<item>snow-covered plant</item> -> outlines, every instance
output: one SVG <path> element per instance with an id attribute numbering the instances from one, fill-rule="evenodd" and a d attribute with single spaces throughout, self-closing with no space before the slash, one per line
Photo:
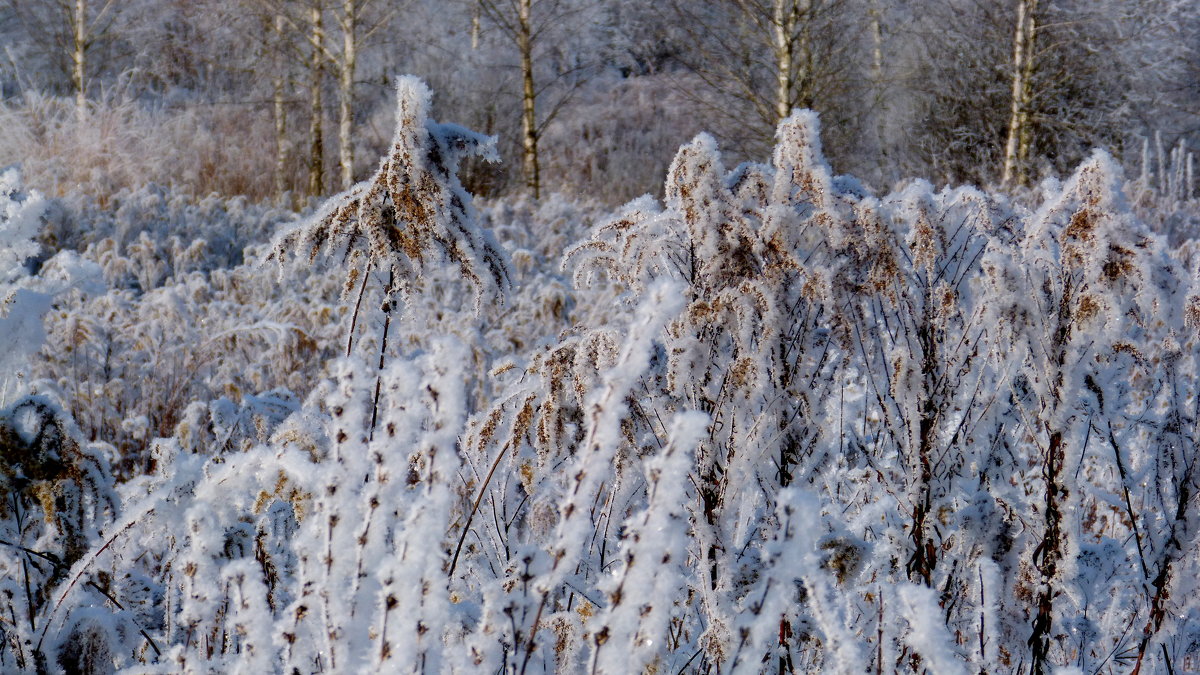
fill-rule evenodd
<path id="1" fill-rule="evenodd" d="M 1119 648 L 1109 612 L 1090 612 L 1099 579 L 1125 576 L 1136 559 L 1146 573 L 1145 545 L 1138 521 L 1144 518 L 1130 498 L 1130 468 L 1142 462 L 1138 449 L 1148 444 L 1140 422 L 1152 411 L 1163 374 L 1151 367 L 1163 340 L 1172 340 L 1184 326 L 1170 317 L 1169 307 L 1182 302 L 1177 272 L 1146 227 L 1133 216 L 1120 191 L 1121 171 L 1107 155 L 1097 152 L 1060 188 L 1054 187 L 1045 204 L 1028 219 L 1012 247 L 996 246 L 984 262 L 991 291 L 991 321 L 1004 352 L 994 355 L 1009 364 L 1012 415 L 1020 421 L 1007 430 L 1016 437 L 1006 442 L 1029 469 L 1012 496 L 1025 503 L 1017 509 L 1037 516 L 1029 525 L 1036 536 L 1022 535 L 1020 563 L 1008 574 L 1015 596 L 1029 603 L 1031 666 L 1036 673 L 1047 669 L 1055 649 L 1070 650 L 1081 664 L 1098 663 Z M 1114 567 L 1114 551 L 1124 547 L 1131 536 L 1136 556 Z M 1132 592 L 1148 578 L 1124 587 L 1109 588 L 1108 595 Z"/>
<path id="2" fill-rule="evenodd" d="M 329 200 L 316 215 L 276 237 L 271 256 L 280 260 L 294 253 L 306 254 L 311 263 L 322 253 L 350 262 L 344 285 L 344 297 L 358 289 L 347 333 L 346 356 L 351 356 L 363 301 L 371 275 L 388 275 L 382 286 L 382 325 L 378 341 L 379 369 L 384 367 L 393 313 L 399 303 L 408 300 L 432 278 L 434 284 L 442 279 L 430 271 L 452 264 L 458 276 L 473 288 L 475 310 L 478 315 L 485 300 L 501 304 L 511 285 L 508 258 L 489 230 L 480 227 L 470 194 L 463 187 L 457 173 L 461 158 L 473 156 L 495 160 L 495 139 L 452 124 L 439 124 L 427 118 L 432 94 L 422 80 L 409 76 L 397 80 L 397 120 L 392 146 L 372 178 Z M 372 434 L 379 409 L 373 407 Z"/>
<path id="3" fill-rule="evenodd" d="M 87 250 L 115 288 L 104 293 L 58 294 L 40 363 L 81 421 L 76 432 L 62 404 L 38 418 L 31 397 L 3 413 L 20 458 L 36 445 L 35 427 L 66 429 L 95 490 L 28 459 L 5 480 L 46 474 L 42 490 L 87 507 L 68 523 L 58 504 L 0 562 L 45 561 L 2 599 L 27 625 L 0 618 L 0 628 L 34 647 L 0 654 L 11 670 L 90 665 L 150 672 L 938 672 L 1185 672 L 1200 658 L 1197 358 L 1200 300 L 1193 247 L 1166 248 L 1120 196 L 1121 172 L 1098 153 L 1065 182 L 1045 181 L 1032 211 L 999 195 L 914 181 L 879 196 L 824 161 L 816 114 L 798 110 L 780 124 L 771 161 L 726 168 L 714 139 L 701 134 L 676 153 L 660 201 L 640 197 L 608 216 L 558 201 L 493 203 L 476 213 L 455 174 L 457 156 L 487 150 L 490 139 L 427 119 L 428 90 L 402 79 L 397 140 L 379 172 L 276 238 L 268 257 L 333 255 L 350 270 L 295 265 L 286 284 L 272 284 L 251 247 L 244 263 L 156 227 L 113 230 Z M 115 454 L 123 485 L 105 498 L 104 455 Z"/>
<path id="4" fill-rule="evenodd" d="M 413 77 L 401 77 L 397 83 L 398 108 L 395 134 L 391 149 L 372 178 L 327 201 L 316 215 L 277 238 L 273 250 L 277 257 L 300 252 L 312 260 L 322 253 L 351 260 L 346 285 L 347 291 L 360 282 L 364 287 L 371 270 L 389 273 L 385 294 L 400 294 L 401 300 L 420 285 L 427 271 L 443 264 L 453 264 L 476 291 L 476 306 L 485 299 L 501 299 L 510 285 L 505 255 L 489 231 L 479 228 L 471 198 L 457 177 L 458 162 L 464 157 L 495 158 L 495 139 L 452 124 L 439 124 L 428 119 L 431 94 L 423 82 Z"/>
<path id="5" fill-rule="evenodd" d="M 858 196 L 835 186 L 815 143 L 815 119 L 802 113 L 783 125 L 775 166 L 747 166 L 726 174 L 712 140 L 703 136 L 679 151 L 668 179 L 665 210 L 646 199 L 635 201 L 568 254 L 579 283 L 629 291 L 621 302 L 642 307 L 628 320 L 609 314 L 610 325 L 578 328 L 536 353 L 492 411 L 477 421 L 471 440 L 495 459 L 480 467 L 485 483 L 475 502 L 529 501 L 528 511 L 511 516 L 551 551 L 548 562 L 529 556 L 522 565 L 534 588 L 508 587 L 510 613 L 522 617 L 512 637 L 523 663 L 534 657 L 553 631 L 557 664 L 574 654 L 612 673 L 627 667 L 625 649 L 603 647 L 612 633 L 661 647 L 634 659 L 643 666 L 685 663 L 688 646 L 702 645 L 703 663 L 723 663 L 737 648 L 733 627 L 757 559 L 742 556 L 770 529 L 771 505 L 778 491 L 800 478 L 811 485 L 826 453 L 813 451 L 820 434 L 812 420 L 832 391 L 833 332 L 818 325 L 824 299 L 821 274 L 804 269 L 811 250 L 794 243 L 801 240 L 816 248 L 824 235 L 797 236 L 786 227 L 807 216 L 828 220 Z M 623 585 L 603 582 L 608 561 L 624 561 L 627 577 L 639 555 L 616 524 L 650 522 L 663 518 L 691 529 L 685 565 L 657 566 L 664 588 L 687 589 L 688 603 L 640 604 L 625 612 Z M 692 456 L 688 480 L 679 484 L 687 508 L 670 516 L 655 509 L 671 509 L 681 497 L 654 502 L 642 516 L 634 516 L 658 473 L 638 468 L 657 453 L 679 453 L 679 429 L 670 422 L 681 415 L 689 419 L 684 451 Z M 583 627 L 570 609 L 579 602 L 585 623 L 597 607 L 609 606 L 599 628 Z M 640 385 L 615 387 L 607 373 L 629 373 L 634 362 Z M 512 526 L 482 528 L 511 549 Z M 683 304 L 662 304 L 665 281 L 677 286 Z M 649 360 L 630 362 L 638 340 L 648 340 Z M 860 554 L 851 539 L 830 540 L 851 559 Z M 570 534 L 590 525 L 593 532 L 585 547 Z M 653 321 L 640 318 L 649 306 L 669 313 Z M 462 554 L 468 562 L 482 553 L 478 545 L 467 544 Z M 562 565 L 569 565 L 573 581 L 562 588 Z M 594 584 L 608 595 L 599 599 L 585 589 Z M 659 617 L 641 627 L 637 617 Z M 509 474 L 495 475 L 503 462 Z"/>
<path id="6" fill-rule="evenodd" d="M 170 488 L 155 483 L 181 484 L 163 473 L 142 488 L 155 511 L 146 529 L 169 554 L 150 568 L 171 599 L 164 629 L 171 648 L 164 657 L 174 671 L 285 672 L 358 672 L 426 661 L 431 669 L 446 657 L 441 646 L 454 611 L 442 572 L 459 498 L 452 479 L 460 470 L 455 443 L 463 422 L 463 354 L 452 342 L 442 342 L 414 360 L 394 360 L 385 373 L 378 422 L 383 434 L 369 438 L 376 377 L 363 361 L 349 357 L 335 364 L 335 379 L 322 386 L 307 409 L 278 431 L 273 443 L 230 456 L 220 465 L 190 463 L 190 474 L 176 498 L 161 499 Z M 163 446 L 162 465 L 178 450 Z"/>
<path id="7" fill-rule="evenodd" d="M 40 230 L 45 201 L 39 193 L 23 191 L 19 173 L 15 168 L 0 169 L 0 333 L 6 337 L 8 346 L 0 357 L 0 403 L 6 402 L 10 390 L 17 391 L 17 379 L 27 375 L 27 364 L 23 361 L 40 347 L 42 337 L 41 316 L 49 307 L 48 296 L 23 287 L 20 281 L 28 276 L 27 261 L 41 250 L 35 238 Z"/>
<path id="8" fill-rule="evenodd" d="M 45 207 L 45 199 L 37 191 L 25 192 L 18 171 L 10 167 L 0 171 L 0 221 L 0 281 L 7 284 L 28 273 L 25 262 L 37 253 L 40 248 L 35 239 L 41 227 L 40 218 Z"/>
<path id="9" fill-rule="evenodd" d="M 43 649 L 47 625 L 57 611 L 68 612 L 61 597 L 54 597 L 74 565 L 84 558 L 102 532 L 118 514 L 119 505 L 108 463 L 111 445 L 85 442 L 59 399 L 49 394 L 33 394 L 22 397 L 0 411 L 0 559 L 0 607 L 6 619 L 0 623 L 0 667 L 6 670 L 44 669 L 47 649 Z M 76 598 L 70 609 L 104 603 L 106 581 L 92 582 L 85 598 Z"/>
<path id="10" fill-rule="evenodd" d="M 469 362 L 459 341 L 424 341 L 428 354 L 396 359 L 377 374 L 353 354 L 332 365 L 331 379 L 318 387 L 302 410 L 276 430 L 275 410 L 289 411 L 289 402 L 242 394 L 242 406 L 224 398 L 200 407 L 193 423 L 189 404 L 173 438 L 154 442 L 153 473 L 130 483 L 126 492 L 139 531 L 155 553 L 131 559 L 120 545 L 97 550 L 89 564 L 147 579 L 152 614 L 167 646 L 161 661 L 175 671 L 219 670 L 255 672 L 297 668 L 303 671 L 355 671 L 458 658 L 444 651 L 446 631 L 454 630 L 444 566 L 465 499 L 456 483 L 462 468 L 457 442 L 466 421 Z M 380 171 L 376 219 L 356 219 L 351 227 L 374 228 L 377 246 L 366 253 L 369 264 L 397 274 L 437 273 L 429 262 L 440 254 L 457 263 L 478 294 L 505 291 L 509 271 L 498 246 L 475 222 L 468 195 L 459 188 L 451 159 L 474 134 L 451 126 L 427 124 L 424 115 L 429 93 L 418 81 L 401 82 L 401 118 L 394 157 Z M 223 281 L 215 271 L 208 279 L 193 274 L 139 298 L 135 306 L 152 311 L 188 307 L 187 297 L 204 293 L 203 284 Z M 259 427 L 258 446 L 229 447 L 228 437 L 244 424 Z M 417 277 L 391 284 L 384 291 L 415 297 Z M 314 231 L 335 225 L 320 215 L 305 231 L 320 238 Z M 197 440 L 205 453 L 221 453 L 211 463 L 193 454 Z M 275 253 L 282 254 L 300 230 L 286 234 Z M 148 302 L 159 292 L 177 297 L 172 303 Z M 252 332 L 241 341 L 256 350 Z M 402 215 L 390 209 L 401 200 Z M 386 354 L 386 331 L 379 349 Z M 235 345 L 217 345 L 223 353 Z"/>
<path id="11" fill-rule="evenodd" d="M 1137 177 L 1126 181 L 1123 190 L 1129 197 L 1135 212 L 1152 230 L 1165 236 L 1173 247 L 1196 237 L 1200 230 L 1200 196 L 1197 192 L 1194 153 L 1188 151 L 1187 138 L 1181 138 L 1177 146 L 1166 149 L 1160 133 L 1155 133 L 1153 143 L 1150 138 L 1144 138 Z"/>
<path id="12" fill-rule="evenodd" d="M 220 431 L 218 405 L 210 416 L 209 406 L 223 399 L 240 405 L 246 399 L 282 389 L 295 393 L 282 396 L 300 400 L 311 390 L 325 360 L 338 353 L 341 330 L 337 327 L 339 280 L 329 274 L 309 273 L 297 288 L 280 288 L 269 271 L 254 262 L 205 274 L 195 272 L 170 277 L 170 281 L 144 293 L 118 287 L 101 294 L 69 293 L 59 297 L 56 308 L 46 315 L 47 343 L 34 367 L 40 377 L 52 377 L 68 398 L 78 424 L 89 437 L 103 438 L 118 448 L 120 459 L 113 468 L 125 478 L 148 470 L 153 438 L 177 435 L 185 447 L 209 453 L 264 440 L 270 434 L 249 429 Z M 132 264 L 129 258 L 113 253 L 122 265 Z M 101 263 L 111 270 L 114 262 Z"/>
<path id="13" fill-rule="evenodd" d="M 505 642 L 524 668 L 554 650 L 554 667 L 587 663 L 606 672 L 641 667 L 702 669 L 723 664 L 854 671 L 899 666 L 953 671 L 966 662 L 990 669 L 1067 660 L 1037 641 L 1050 634 L 1076 636 L 1072 659 L 1087 665 L 1119 653 L 1121 631 L 1111 616 L 1134 622 L 1139 602 L 1151 603 L 1151 577 L 1112 589 L 1121 611 L 1090 619 L 1085 599 L 1097 596 L 1097 580 L 1142 557 L 1141 546 L 1113 546 L 1101 523 L 1140 530 L 1146 516 L 1127 503 L 1119 520 L 1090 521 L 1075 541 L 1057 525 L 1065 488 L 1062 459 L 1046 456 L 1043 435 L 1078 397 L 1029 399 L 1031 382 L 1050 382 L 1045 348 L 1096 349 L 1097 340 L 1027 326 L 1057 326 L 1063 279 L 1092 270 L 1066 286 L 1110 310 L 1106 347 L 1069 362 L 1106 383 L 1109 411 L 1087 420 L 1133 431 L 1139 424 L 1112 415 L 1144 416 L 1156 376 L 1132 367 L 1130 345 L 1180 329 L 1141 323 L 1180 299 L 1177 269 L 1139 228 L 1097 159 L 1064 188 L 1050 186 L 1044 211 L 1030 215 L 971 188 L 936 191 L 923 182 L 875 199 L 853 180 L 834 176 L 822 159 L 813 116 L 799 114 L 783 123 L 773 165 L 746 165 L 726 174 L 711 140 L 702 137 L 681 149 L 668 178 L 664 208 L 647 199 L 634 201 L 567 254 L 581 294 L 613 298 L 618 307 L 654 306 L 664 278 L 680 285 L 685 303 L 661 328 L 635 387 L 606 384 L 647 327 L 632 313 L 600 313 L 501 374 L 511 383 L 492 410 L 476 419 L 468 441 L 483 452 L 476 469 L 483 481 L 452 561 L 452 572 L 469 580 L 491 545 L 518 562 L 504 588 Z M 622 608 L 642 547 L 637 524 L 665 521 L 689 528 L 687 565 L 656 564 L 656 584 L 688 599 L 664 613 L 648 590 L 636 620 Z M 654 499 L 656 453 L 676 453 L 670 419 L 691 410 L 710 420 L 695 444 L 683 498 L 687 515 Z M 1093 452 L 1075 484 L 1091 503 L 1118 504 L 1125 455 Z M 814 538 L 798 544 L 781 501 L 792 485 L 810 489 L 819 507 L 801 511 L 821 520 Z M 1104 236 L 1044 235 L 1048 222 L 1104 222 Z M 1065 592 L 1082 604 L 1082 619 L 1071 619 L 1052 606 Z M 795 582 L 805 591 L 782 604 L 770 595 Z M 1113 565 L 1063 576 L 1065 557 L 1074 565 Z M 593 531 L 582 550 L 570 533 L 590 524 Z M 811 557 L 811 567 L 789 567 L 776 556 L 789 560 Z M 1157 635 L 1165 615 L 1160 608 L 1148 634 Z M 1043 571 L 1052 601 L 1036 590 Z M 620 437 L 615 449 L 588 439 Z M 628 648 L 608 648 L 613 635 Z"/>

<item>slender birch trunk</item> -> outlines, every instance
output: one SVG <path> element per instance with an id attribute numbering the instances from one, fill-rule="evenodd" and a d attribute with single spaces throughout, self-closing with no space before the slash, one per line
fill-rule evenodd
<path id="1" fill-rule="evenodd" d="M 474 4 L 472 12 L 471 33 L 471 50 L 478 50 L 480 45 L 481 27 L 481 12 L 478 4 Z"/>
<path id="2" fill-rule="evenodd" d="M 324 181 L 323 166 L 324 162 L 323 149 L 324 144 L 323 131 L 323 110 L 322 89 L 324 69 L 324 33 L 322 12 L 319 4 L 313 4 L 310 11 L 310 25 L 312 32 L 312 50 L 310 62 L 310 144 L 308 174 L 308 194 L 315 196 L 322 194 L 324 189 Z"/>
<path id="3" fill-rule="evenodd" d="M 1032 141 L 1032 130 L 1030 122 L 1030 111 L 1032 95 L 1032 77 L 1035 70 L 1034 49 L 1036 39 L 1038 0 L 1017 0 L 1017 22 L 1013 45 L 1013 61 L 1010 118 L 1005 149 L 1002 181 L 1003 185 L 1024 184 L 1028 181 L 1027 162 Z"/>
<path id="4" fill-rule="evenodd" d="M 357 21 L 357 0 L 343 0 L 343 12 L 340 19 L 343 42 L 343 51 L 339 64 L 339 137 L 341 180 L 342 190 L 349 189 L 353 183 L 354 155 L 352 133 L 354 102 L 354 80 L 357 57 L 356 25 Z"/>
<path id="5" fill-rule="evenodd" d="M 877 87 L 882 87 L 883 79 L 883 47 L 882 24 L 882 13 L 878 0 L 871 0 L 868 12 L 872 38 L 872 73 Z"/>
<path id="6" fill-rule="evenodd" d="M 74 0 L 72 16 L 72 83 L 76 96 L 76 102 L 77 116 L 82 120 L 86 110 L 86 99 L 85 62 L 87 43 L 87 0 Z"/>
<path id="7" fill-rule="evenodd" d="M 281 202 L 287 190 L 287 135 L 284 76 L 278 66 L 272 80 L 273 98 L 273 109 L 275 141 L 275 158 L 274 189 L 276 200 Z M 276 35 L 283 35 L 284 29 L 284 17 L 277 13 L 274 18 L 274 28 Z"/>
<path id="8" fill-rule="evenodd" d="M 775 0 L 773 14 L 774 44 L 776 56 L 777 77 L 776 96 L 776 125 L 789 116 L 792 109 L 792 93 L 794 86 L 794 44 L 793 37 L 796 19 L 796 8 L 793 0 Z"/>
<path id="9" fill-rule="evenodd" d="M 888 117 L 888 98 L 885 94 L 885 87 L 883 57 L 883 45 L 882 12 L 878 0 L 871 0 L 868 11 L 872 40 L 872 74 L 874 82 L 876 110 L 876 130 L 877 140 L 880 156 L 883 160 L 881 167 L 882 171 L 887 163 L 888 149 L 886 127 L 886 121 Z"/>
<path id="10" fill-rule="evenodd" d="M 519 0 L 518 13 L 518 46 L 520 53 L 523 84 L 522 102 L 523 106 L 522 122 L 523 132 L 523 159 L 526 187 L 530 189 L 535 199 L 540 198 L 540 172 L 538 154 L 538 133 L 536 113 L 536 92 L 533 73 L 533 39 L 530 15 L 531 11 L 531 0 Z"/>
<path id="11" fill-rule="evenodd" d="M 277 201 L 282 201 L 287 189 L 287 137 L 284 81 L 282 76 L 276 75 L 273 79 L 273 107 L 274 117 L 275 151 L 274 193 Z"/>
<path id="12" fill-rule="evenodd" d="M 812 107 L 811 80 L 813 69 L 810 35 L 813 8 L 811 0 L 774 0 L 771 22 L 772 34 L 772 47 L 775 53 L 776 79 L 775 106 L 776 124 L 789 116 L 795 107 Z"/>

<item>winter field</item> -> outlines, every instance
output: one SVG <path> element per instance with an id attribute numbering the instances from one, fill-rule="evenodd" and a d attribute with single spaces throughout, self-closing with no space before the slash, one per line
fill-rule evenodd
<path id="1" fill-rule="evenodd" d="M 15 45 L 0 72 L 0 370 L 0 673 L 1060 673 L 1200 673 L 1200 207 L 1187 128 L 1200 120 L 1200 71 L 1169 65 L 1160 25 L 1119 15 L 1110 27 L 1147 31 L 1119 49 L 1157 57 L 1160 70 L 1109 110 L 1055 76 L 1105 79 L 1070 60 L 1093 36 L 1091 3 L 1012 0 L 997 21 L 999 85 L 964 77 L 992 122 L 927 118 L 938 106 L 901 75 L 951 43 L 918 54 L 898 23 L 935 21 L 900 2 L 775 0 L 701 4 L 545 0 L 418 2 L 275 3 L 133 4 L 196 28 L 189 44 L 245 44 L 218 29 L 219 19 L 266 18 L 265 41 L 245 58 L 262 66 L 262 82 L 229 65 L 222 86 L 263 96 L 221 128 L 199 93 L 139 82 L 149 71 L 81 61 L 124 55 L 112 35 L 165 51 L 127 9 L 99 0 L 31 4 L 0 0 L 0 31 Z M 680 17 L 765 30 L 754 84 L 767 108 L 722 121 L 720 83 L 735 77 L 666 23 Z M 364 26 L 395 27 L 407 11 L 434 27 L 458 25 L 474 63 L 417 51 L 412 76 L 395 73 Z M 57 17 L 97 38 L 75 42 L 60 83 L 30 37 Z M 450 84 L 510 57 L 494 121 L 478 118 L 485 94 Z M 1177 34 L 1200 40 L 1200 10 L 1153 0 Z M 858 77 L 818 70 L 855 39 Z M 1139 109 L 1175 130 L 1129 134 Z M 849 96 L 877 96 L 856 122 Z M 306 63 L 280 46 L 290 30 Z M 383 95 L 361 82 L 369 74 L 388 81 Z M 822 89 L 816 84 L 856 79 L 860 88 Z M 321 137 L 320 120 L 338 127 L 337 139 Z"/>

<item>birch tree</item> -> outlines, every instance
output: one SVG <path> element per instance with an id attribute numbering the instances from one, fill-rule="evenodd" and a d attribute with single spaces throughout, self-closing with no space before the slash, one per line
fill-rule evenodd
<path id="1" fill-rule="evenodd" d="M 356 31 L 361 0 L 342 0 L 341 11 L 334 16 L 342 36 L 342 51 L 340 59 L 334 59 L 339 71 L 339 123 L 340 177 L 342 189 L 348 189 L 353 182 L 354 157 L 353 144 L 351 136 L 353 124 L 354 79 L 358 55 L 358 41 Z"/>
<path id="2" fill-rule="evenodd" d="M 525 186 L 538 199 L 540 191 L 540 171 L 538 157 L 537 93 L 533 70 L 534 33 L 531 20 L 534 0 L 513 0 L 506 5 L 490 0 L 479 0 L 479 7 L 506 35 L 515 45 L 519 54 L 521 79 L 522 163 Z M 473 44 L 478 44 L 478 20 L 473 18 L 472 35 Z"/>
<path id="3" fill-rule="evenodd" d="M 286 174 L 288 145 L 286 115 L 285 94 L 286 81 L 283 71 L 283 64 L 277 64 L 272 77 L 272 108 L 275 137 L 275 166 L 274 187 L 276 199 L 281 199 L 286 190 Z M 281 35 L 283 31 L 283 16 L 276 12 L 270 19 L 275 35 Z"/>
<path id="4" fill-rule="evenodd" d="M 837 116 L 852 96 L 859 69 L 861 26 L 858 8 L 848 0 L 725 0 L 715 3 L 694 3 L 683 0 L 673 0 L 672 13 L 691 37 L 691 50 L 681 58 L 709 89 L 696 97 L 710 104 L 718 116 L 727 118 L 728 126 L 744 137 L 736 140 L 752 151 L 769 144 L 774 128 L 796 108 L 809 108 Z"/>
<path id="5" fill-rule="evenodd" d="M 392 7 L 386 12 L 373 12 L 377 7 L 375 0 L 311 0 L 298 10 L 282 0 L 260 0 L 282 42 L 306 63 L 309 110 L 308 192 L 315 196 L 324 190 L 324 87 L 327 68 L 336 73 L 338 114 L 338 189 L 347 190 L 354 182 L 354 157 L 353 131 L 356 106 L 355 86 L 360 53 L 364 42 L 386 24 L 386 20 L 403 5 Z M 274 82 L 274 97 L 277 120 L 281 116 L 282 82 Z M 337 34 L 331 36 L 327 31 L 327 18 L 331 20 Z"/>
<path id="6" fill-rule="evenodd" d="M 1064 175 L 1096 146 L 1121 151 L 1130 133 L 1157 123 L 1174 124 L 1161 101 L 1177 88 L 1184 58 L 1178 37 L 1186 33 L 1186 17 L 1195 16 L 1195 4 L 1164 0 L 1069 2 L 1062 0 L 1013 0 L 1001 3 L 943 0 L 913 11 L 906 47 L 914 62 L 902 80 L 911 90 L 906 99 L 914 107 L 911 151 L 918 159 L 914 169 L 954 181 L 997 182 L 1008 187 L 1028 185 L 1042 175 Z"/>
<path id="7" fill-rule="evenodd" d="M 1002 175 L 1002 181 L 1006 186 L 1015 183 L 1024 184 L 1028 178 L 1026 168 L 1031 143 L 1030 110 L 1033 94 L 1033 78 L 1037 57 L 1036 50 L 1039 20 L 1039 0 L 1016 0 L 1016 27 L 1012 42 L 1013 50 L 1011 82 L 1011 101 Z"/>
<path id="8" fill-rule="evenodd" d="M 86 108 L 87 68 L 87 52 L 96 36 L 103 33 L 110 23 L 114 0 L 107 0 L 94 4 L 94 9 L 90 12 L 88 0 L 72 0 L 68 16 L 71 35 L 71 46 L 72 82 L 75 93 L 77 110 L 81 116 Z M 64 0 L 60 0 L 60 4 L 65 4 Z"/>
<path id="9" fill-rule="evenodd" d="M 375 6 L 374 0 L 340 0 L 332 6 L 332 16 L 340 37 L 340 51 L 335 51 L 327 41 L 313 41 L 313 46 L 331 67 L 337 71 L 338 103 L 339 182 L 342 190 L 348 189 L 354 182 L 354 164 L 353 127 L 356 98 L 355 93 L 356 76 L 360 50 L 363 43 L 385 24 L 386 18 L 367 15 Z M 406 3 L 394 3 L 386 17 L 401 9 Z"/>
<path id="10" fill-rule="evenodd" d="M 521 113 L 522 170 L 525 187 L 537 200 L 540 196 L 542 182 L 539 155 L 539 141 L 545 127 L 557 114 L 570 96 L 571 89 L 578 84 L 586 65 L 571 57 L 556 59 L 558 67 L 540 82 L 537 69 L 541 52 L 557 38 L 561 41 L 563 29 L 570 23 L 579 22 L 596 3 L 591 0 L 478 0 L 477 9 L 517 52 L 519 60 Z M 567 88 L 547 108 L 539 109 L 539 100 L 550 88 L 564 83 Z M 472 35 L 478 35 L 473 20 Z"/>
<path id="11" fill-rule="evenodd" d="M 78 113 L 82 115 L 86 110 L 89 77 L 96 68 L 89 62 L 96 46 L 110 36 L 121 14 L 129 8 L 129 3 L 119 3 L 114 0 L 55 0 L 48 2 L 41 0 L 2 0 L 0 7 L 6 6 L 18 20 L 32 41 L 43 49 L 58 52 L 50 59 L 63 64 Z"/>
<path id="12" fill-rule="evenodd" d="M 801 21 L 814 13 L 813 0 L 771 0 L 770 28 L 776 68 L 775 123 L 782 122 L 798 104 L 804 107 L 811 107 L 813 96 L 812 74 L 815 69 L 811 21 Z M 740 6 L 753 18 L 762 17 L 765 13 L 760 5 L 752 0 L 739 0 Z"/>
<path id="13" fill-rule="evenodd" d="M 325 62 L 322 53 L 325 42 L 323 13 L 319 0 L 308 5 L 308 25 L 310 48 L 308 68 L 309 81 L 310 125 L 309 135 L 310 145 L 308 163 L 308 194 L 317 196 L 323 192 L 324 180 L 323 82 Z"/>

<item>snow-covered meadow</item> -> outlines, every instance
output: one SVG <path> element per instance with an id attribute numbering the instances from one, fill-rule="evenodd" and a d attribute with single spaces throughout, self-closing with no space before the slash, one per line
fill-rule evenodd
<path id="1" fill-rule="evenodd" d="M 643 196 L 614 211 L 560 197 L 475 202 L 457 177 L 461 159 L 494 154 L 494 138 L 429 119 L 429 90 L 415 77 L 400 80 L 395 137 L 375 176 L 300 216 L 235 200 L 182 201 L 155 187 L 115 194 L 110 205 L 42 197 L 10 169 L 0 177 L 0 361 L 0 669 L 5 672 L 256 673 L 1190 672 L 1200 668 L 1199 554 L 1200 299 L 1193 242 L 1171 243 L 1143 222 L 1148 201 L 1107 154 L 1096 152 L 1063 181 L 1048 179 L 1022 198 L 911 179 L 887 195 L 833 172 L 823 156 L 817 115 L 799 109 L 780 123 L 770 161 L 726 166 L 714 139 L 702 134 L 679 149 L 666 175 L 663 200 Z"/>

